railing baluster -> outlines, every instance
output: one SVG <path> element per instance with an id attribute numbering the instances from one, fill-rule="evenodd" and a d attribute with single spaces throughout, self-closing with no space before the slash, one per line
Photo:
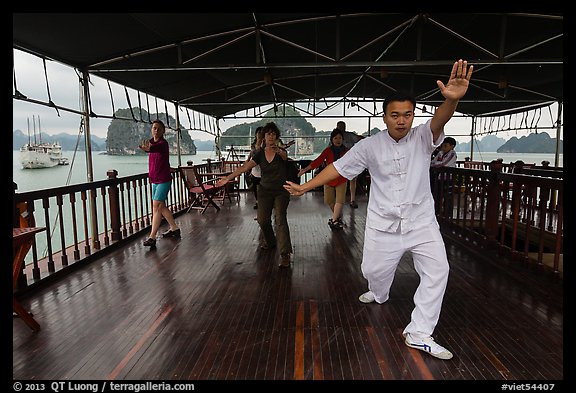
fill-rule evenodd
<path id="1" fill-rule="evenodd" d="M 126 201 L 128 212 L 128 219 L 127 223 L 128 229 L 129 234 L 133 234 L 134 232 L 132 216 L 131 195 L 131 182 L 129 181 L 125 183 L 126 185 Z"/>
<path id="2" fill-rule="evenodd" d="M 150 218 L 150 200 L 148 196 L 148 191 L 152 189 L 150 187 L 149 185 L 148 178 L 145 178 L 144 181 L 145 198 L 146 208 L 146 226 L 150 226 L 151 225 Z"/>
<path id="3" fill-rule="evenodd" d="M 134 222 L 135 230 L 138 231 L 140 230 L 140 226 L 138 216 L 138 189 L 137 185 L 138 183 L 136 179 L 134 179 L 133 181 L 132 179 L 132 184 L 134 199 L 134 210 L 135 218 Z"/>
<path id="4" fill-rule="evenodd" d="M 125 201 L 124 188 L 124 184 L 123 182 L 119 184 L 119 191 L 120 197 L 119 199 L 121 203 L 121 214 L 122 232 L 123 238 L 127 238 L 127 227 L 125 209 Z"/>
<path id="5" fill-rule="evenodd" d="M 87 200 L 86 191 L 81 191 L 82 211 L 83 216 L 84 232 L 84 236 L 85 242 L 84 251 L 85 255 L 90 255 L 91 253 L 91 249 L 89 233 L 88 226 L 88 217 Z"/>
<path id="6" fill-rule="evenodd" d="M 62 266 L 68 266 L 68 260 L 66 251 L 65 236 L 64 226 L 63 211 L 62 207 L 63 203 L 63 199 L 62 195 L 57 195 L 56 200 L 58 208 L 59 223 L 61 247 L 61 260 Z"/>
<path id="7" fill-rule="evenodd" d="M 73 191 L 69 194 L 71 206 L 72 219 L 73 237 L 74 253 L 73 251 L 74 258 L 77 262 L 80 258 L 79 244 L 78 235 L 78 230 L 76 214 L 76 195 Z"/>
<path id="8" fill-rule="evenodd" d="M 111 235 L 112 241 L 118 241 L 122 239 L 121 225 L 120 208 L 120 196 L 118 186 L 118 181 L 117 176 L 118 172 L 115 170 L 109 170 L 107 174 L 109 182 L 109 199 L 110 211 L 111 231 Z"/>
<path id="9" fill-rule="evenodd" d="M 106 194 L 106 187 L 100 187 L 102 200 L 103 222 L 104 245 L 109 247 L 110 243 L 109 231 L 107 215 Z"/>
<path id="10" fill-rule="evenodd" d="M 98 224 L 98 219 L 97 198 L 97 194 L 96 189 L 89 190 L 89 194 L 91 201 L 91 206 L 93 207 L 93 211 L 91 211 L 91 221 L 92 241 L 92 245 L 94 250 L 100 250 L 101 246 L 100 244 Z"/>
<path id="11" fill-rule="evenodd" d="M 42 203 L 45 217 L 45 224 L 47 229 L 46 232 L 48 259 L 48 263 L 47 264 L 49 272 L 55 272 L 55 264 L 53 259 L 52 246 L 50 226 L 50 218 L 49 209 L 50 205 L 48 196 L 42 199 Z"/>

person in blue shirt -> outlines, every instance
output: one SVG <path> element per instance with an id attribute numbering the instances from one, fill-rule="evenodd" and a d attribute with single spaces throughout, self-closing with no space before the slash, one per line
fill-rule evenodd
<path id="1" fill-rule="evenodd" d="M 367 168 L 371 176 L 371 189 L 368 203 L 362 264 L 361 269 L 368 283 L 368 291 L 358 297 L 361 303 L 385 303 L 388 299 L 396 269 L 404 253 L 411 253 L 415 269 L 421 279 L 414 295 L 415 306 L 411 315 L 411 322 L 402 330 L 406 346 L 422 350 L 440 359 L 450 359 L 454 356 L 450 351 L 434 341 L 432 334 L 438 321 L 449 274 L 449 266 L 445 247 L 435 214 L 434 202 L 430 187 L 429 172 L 431 152 L 444 140 L 444 127 L 454 114 L 459 101 L 466 93 L 473 70 L 473 66 L 468 67 L 467 61 L 459 60 L 454 63 L 447 85 L 438 80 L 437 85 L 445 99 L 435 112 L 432 118 L 423 124 L 412 127 L 416 102 L 414 97 L 397 92 L 388 96 L 383 104 L 385 131 L 359 141 L 341 158 L 328 166 L 318 175 L 302 185 L 289 182 L 283 187 L 293 195 L 300 195 L 342 175 L 350 180 Z"/>

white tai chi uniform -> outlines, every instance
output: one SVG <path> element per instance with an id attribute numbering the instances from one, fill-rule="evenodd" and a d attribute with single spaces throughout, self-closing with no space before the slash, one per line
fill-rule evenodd
<path id="1" fill-rule="evenodd" d="M 448 278 L 449 268 L 445 247 L 435 215 L 434 202 L 430 187 L 429 172 L 431 152 L 444 140 L 444 132 L 434 142 L 429 120 L 423 124 L 412 128 L 406 136 L 397 142 L 389 136 L 387 130 L 359 141 L 347 153 L 334 163 L 335 170 L 350 180 L 366 169 L 370 172 L 371 182 L 366 223 L 363 257 L 361 269 L 378 304 L 387 301 L 397 266 L 404 252 L 411 252 L 415 269 L 420 277 L 420 283 L 414 295 L 415 308 L 412 313 L 410 322 L 403 331 L 417 336 L 431 336 L 437 323 Z"/>

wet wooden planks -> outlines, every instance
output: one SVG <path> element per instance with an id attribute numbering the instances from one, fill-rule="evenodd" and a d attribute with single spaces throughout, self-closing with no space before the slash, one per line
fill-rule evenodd
<path id="1" fill-rule="evenodd" d="M 38 379 L 281 380 L 512 380 L 516 379 L 551 380 L 563 378 L 563 316 L 561 283 L 541 277 L 539 272 L 503 260 L 501 266 L 489 263 L 446 238 L 451 272 L 442 312 L 435 334 L 436 340 L 456 354 L 451 361 L 441 361 L 404 345 L 401 333 L 410 318 L 413 306 L 412 298 L 419 281 L 408 255 L 399 265 L 388 303 L 363 305 L 356 298 L 367 289 L 360 269 L 365 221 L 366 199 L 360 199 L 360 209 L 345 208 L 345 230 L 334 232 L 328 228 L 329 209 L 323 205 L 321 193 L 311 193 L 290 202 L 289 220 L 295 252 L 291 269 L 278 269 L 276 250 L 259 250 L 259 227 L 253 219 L 252 196 L 244 194 L 238 204 L 225 204 L 221 212 L 191 213 L 176 217 L 183 233 L 182 239 L 158 239 L 156 251 L 141 246 L 145 236 L 21 300 L 43 327 L 41 332 L 33 333 L 18 319 L 13 320 L 13 378 L 18 379 Z"/>

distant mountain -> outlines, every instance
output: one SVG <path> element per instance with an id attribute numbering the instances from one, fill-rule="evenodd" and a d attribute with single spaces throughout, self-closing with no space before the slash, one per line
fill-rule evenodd
<path id="1" fill-rule="evenodd" d="M 556 153 L 556 138 L 551 138 L 549 134 L 545 132 L 540 133 L 532 133 L 527 136 L 522 136 L 521 138 L 513 137 L 509 140 L 496 151 L 499 153 Z M 563 153 L 563 141 L 560 139 L 559 148 L 559 153 Z"/>
<path id="2" fill-rule="evenodd" d="M 487 135 L 480 139 L 475 139 L 474 151 L 487 152 L 496 152 L 500 146 L 506 143 L 506 140 L 495 135 Z M 454 150 L 457 152 L 470 152 L 470 142 L 458 142 Z"/>
<path id="3" fill-rule="evenodd" d="M 84 138 L 82 135 L 79 142 L 77 137 L 79 136 L 65 133 L 60 133 L 52 136 L 42 132 L 41 135 L 36 134 L 36 141 L 40 143 L 40 139 L 44 142 L 50 143 L 59 142 L 62 147 L 62 150 L 67 151 L 75 151 L 77 142 L 78 140 L 78 150 L 83 151 L 85 150 Z M 28 135 L 18 129 L 13 132 L 13 150 L 18 150 L 25 144 L 29 142 Z M 91 135 L 91 146 L 93 151 L 102 151 L 106 150 L 106 139 Z M 33 136 L 30 137 L 31 141 L 34 142 Z"/>
<path id="4" fill-rule="evenodd" d="M 194 144 L 195 144 L 198 151 L 214 151 L 215 149 L 215 142 L 210 140 L 206 141 L 200 140 L 194 140 Z"/>

